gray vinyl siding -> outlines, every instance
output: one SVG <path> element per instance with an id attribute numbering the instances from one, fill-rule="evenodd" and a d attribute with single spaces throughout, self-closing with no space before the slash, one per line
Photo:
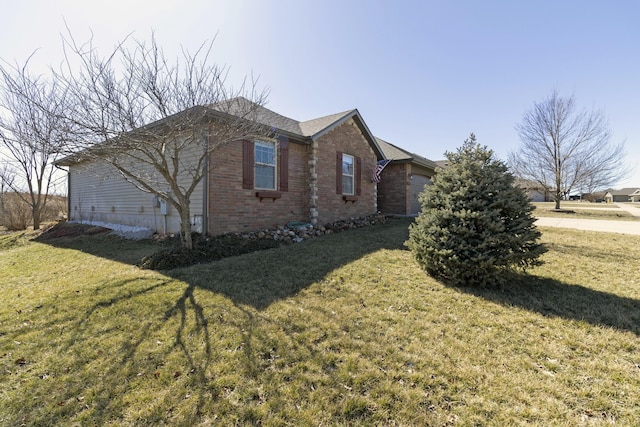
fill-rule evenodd
<path id="1" fill-rule="evenodd" d="M 69 167 L 70 201 L 69 206 L 70 210 L 69 215 L 70 220 L 91 221 L 101 221 L 109 223 L 146 227 L 162 234 L 180 232 L 180 220 L 175 208 L 170 206 L 168 215 L 162 215 L 156 196 L 142 191 L 126 180 L 114 167 L 103 162 L 81 162 Z M 200 224 L 203 213 L 203 184 L 201 180 L 191 197 L 191 212 L 192 224 L 200 218 Z M 190 184 L 191 178 L 186 175 L 183 182 L 185 186 Z"/>

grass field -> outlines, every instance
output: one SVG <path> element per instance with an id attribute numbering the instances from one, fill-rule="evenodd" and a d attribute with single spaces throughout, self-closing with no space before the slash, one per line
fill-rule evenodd
<path id="1" fill-rule="evenodd" d="M 14 234 L 0 236 L 0 383 L 0 426 L 91 425 L 454 425 L 458 426 L 491 425 L 637 425 L 640 415 L 640 286 L 637 269 L 640 249 L 634 236 L 543 228 L 543 239 L 550 251 L 543 256 L 546 264 L 516 279 L 503 290 L 446 287 L 425 275 L 402 246 L 407 237 L 407 220 L 395 220 L 385 225 L 351 231 L 288 246 L 161 273 L 140 270 L 132 264 L 158 247 L 150 243 L 125 241 L 102 234 L 37 242 Z"/>
<path id="2" fill-rule="evenodd" d="M 567 218 L 590 219 L 615 220 L 634 221 L 640 221 L 640 218 L 635 217 L 613 204 L 580 202 L 561 202 L 561 209 L 566 212 L 554 212 L 555 205 L 554 202 L 536 202 L 532 203 L 535 208 L 533 215 L 540 217 L 554 217 Z"/>

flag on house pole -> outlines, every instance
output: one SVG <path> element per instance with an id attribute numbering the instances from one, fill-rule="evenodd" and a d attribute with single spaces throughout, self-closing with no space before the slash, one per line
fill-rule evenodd
<path id="1" fill-rule="evenodd" d="M 381 181 L 381 173 L 386 166 L 391 162 L 391 160 L 385 159 L 377 162 L 376 166 L 374 168 L 373 176 L 372 178 L 373 182 L 378 183 Z"/>

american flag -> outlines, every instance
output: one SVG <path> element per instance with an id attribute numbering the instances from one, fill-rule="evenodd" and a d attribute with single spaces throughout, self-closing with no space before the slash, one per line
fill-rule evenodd
<path id="1" fill-rule="evenodd" d="M 391 160 L 379 160 L 374 168 L 373 176 L 372 178 L 373 182 L 378 183 L 382 180 L 380 175 L 383 170 L 388 164 Z"/>

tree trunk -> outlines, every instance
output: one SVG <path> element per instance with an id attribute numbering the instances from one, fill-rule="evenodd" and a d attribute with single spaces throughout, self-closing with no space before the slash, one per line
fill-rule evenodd
<path id="1" fill-rule="evenodd" d="M 181 225 L 180 223 L 182 246 L 190 250 L 194 249 L 193 248 L 193 242 L 191 225 L 190 220 L 190 208 L 187 202 L 186 205 L 177 210 L 179 210 Z"/>
<path id="2" fill-rule="evenodd" d="M 41 220 L 40 209 L 36 208 L 35 207 L 32 211 L 33 225 L 33 229 L 37 231 L 40 227 Z"/>

